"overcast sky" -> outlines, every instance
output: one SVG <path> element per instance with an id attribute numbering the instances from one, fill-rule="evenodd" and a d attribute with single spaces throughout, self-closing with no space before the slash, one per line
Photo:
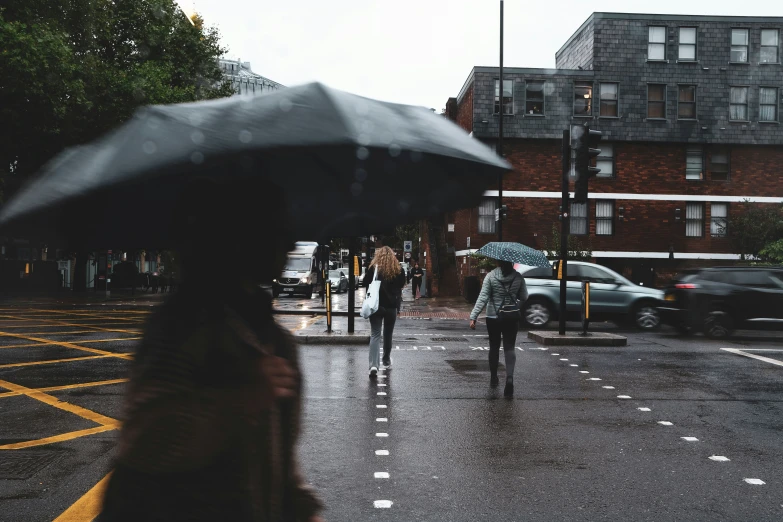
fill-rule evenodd
<path id="1" fill-rule="evenodd" d="M 288 86 L 316 80 L 340 89 L 383 100 L 426 106 L 441 111 L 449 96 L 457 96 L 473 65 L 497 66 L 499 62 L 499 0 L 178 0 L 185 8 L 198 10 L 207 24 L 219 26 L 224 44 L 229 48 L 228 57 L 251 62 L 253 71 Z M 547 1 L 505 0 L 505 66 L 554 68 L 556 52 L 592 12 L 651 12 L 673 14 L 783 16 L 783 0 L 671 0 L 641 1 L 635 0 Z"/>

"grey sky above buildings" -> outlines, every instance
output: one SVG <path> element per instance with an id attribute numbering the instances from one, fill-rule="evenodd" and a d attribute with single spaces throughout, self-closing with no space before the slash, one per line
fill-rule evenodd
<path id="1" fill-rule="evenodd" d="M 441 110 L 450 96 L 456 96 L 474 65 L 498 66 L 499 0 L 308 0 L 286 1 L 220 0 L 178 0 L 186 10 L 194 9 L 203 16 L 207 24 L 217 25 L 229 50 L 227 57 L 250 62 L 255 72 L 288 86 L 316 80 L 337 88 L 378 99 L 425 106 Z M 655 1 L 621 0 L 534 2 L 523 0 L 505 0 L 505 66 L 554 68 L 556 52 L 593 12 L 611 12 L 746 16 L 783 16 L 783 3 L 779 0 L 659 0 Z"/>

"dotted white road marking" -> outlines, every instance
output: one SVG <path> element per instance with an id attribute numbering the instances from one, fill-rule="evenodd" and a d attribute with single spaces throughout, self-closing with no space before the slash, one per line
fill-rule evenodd
<path id="1" fill-rule="evenodd" d="M 587 371 L 581 370 L 578 372 L 584 374 L 588 374 L 591 372 Z"/>
<path id="2" fill-rule="evenodd" d="M 650 408 L 646 407 L 638 407 L 640 408 L 636 408 L 640 411 L 646 412 L 650 412 L 651 410 Z"/>
<path id="3" fill-rule="evenodd" d="M 551 353 L 551 355 L 555 356 L 559 356 L 561 354 L 557 353 Z"/>
<path id="4" fill-rule="evenodd" d="M 376 450 L 375 453 L 378 456 L 388 456 L 389 454 L 389 450 Z"/>
<path id="5" fill-rule="evenodd" d="M 764 485 L 765 483 L 763 480 L 755 478 L 744 478 L 743 480 L 747 483 L 753 485 Z"/>
<path id="6" fill-rule="evenodd" d="M 388 418 L 376 418 L 376 422 L 388 422 Z"/>
<path id="7" fill-rule="evenodd" d="M 374 474 L 374 478 L 379 479 L 386 479 L 390 478 L 390 476 L 388 472 L 375 472 Z"/>
<path id="8" fill-rule="evenodd" d="M 592 381 L 599 381 L 603 380 L 601 378 L 593 377 L 592 378 L 588 378 L 585 380 Z"/>
<path id="9" fill-rule="evenodd" d="M 666 426 L 673 426 L 673 423 L 669 421 L 658 421 L 658 425 L 659 424 Z"/>
<path id="10" fill-rule="evenodd" d="M 378 383 L 377 386 L 380 387 L 385 387 L 388 386 L 384 383 Z"/>
<path id="11" fill-rule="evenodd" d="M 726 462 L 730 461 L 730 459 L 724 456 L 720 456 L 714 455 L 715 456 L 710 456 L 709 459 L 714 461 L 721 462 Z"/>
<path id="12" fill-rule="evenodd" d="M 387 437 L 389 436 L 388 433 L 376 433 L 376 437 Z"/>
<path id="13" fill-rule="evenodd" d="M 387 407 L 387 405 L 381 404 L 377 405 L 376 404 L 376 408 L 381 409 L 386 409 Z"/>
<path id="14" fill-rule="evenodd" d="M 377 508 L 391 508 L 393 502 L 389 500 L 377 500 L 375 501 L 374 502 L 374 507 Z"/>
<path id="15" fill-rule="evenodd" d="M 573 367 L 578 367 L 578 364 L 571 364 L 568 366 Z"/>
<path id="16" fill-rule="evenodd" d="M 567 361 L 570 359 L 564 358 L 562 358 L 558 360 L 562 361 Z"/>
<path id="17" fill-rule="evenodd" d="M 633 397 L 626 395 L 618 395 L 617 398 L 622 399 L 630 399 Z"/>
<path id="18" fill-rule="evenodd" d="M 377 392 L 377 395 L 380 396 L 385 396 L 388 394 L 385 392 Z"/>
<path id="19" fill-rule="evenodd" d="M 602 386 L 603 389 L 615 389 L 615 387 L 613 386 Z"/>
<path id="20" fill-rule="evenodd" d="M 680 437 L 684 440 L 690 442 L 697 442 L 699 439 L 695 437 L 687 436 L 689 437 Z"/>

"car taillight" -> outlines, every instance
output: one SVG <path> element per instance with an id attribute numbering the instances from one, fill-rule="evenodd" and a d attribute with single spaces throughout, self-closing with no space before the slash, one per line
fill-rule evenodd
<path id="1" fill-rule="evenodd" d="M 677 284 L 676 283 L 675 288 L 680 289 L 697 289 L 699 285 L 687 283 L 680 283 L 682 284 Z"/>

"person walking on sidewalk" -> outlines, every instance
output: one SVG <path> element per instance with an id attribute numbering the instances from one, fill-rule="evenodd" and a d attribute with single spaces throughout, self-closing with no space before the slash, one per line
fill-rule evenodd
<path id="1" fill-rule="evenodd" d="M 363 285 L 368 289 L 374 278 L 376 271 L 381 282 L 379 296 L 379 304 L 377 312 L 370 316 L 371 332 L 369 358 L 370 378 L 376 378 L 381 362 L 380 351 L 380 340 L 382 330 L 384 340 L 382 366 L 386 369 L 391 367 L 391 351 L 393 331 L 399 309 L 402 289 L 405 284 L 405 277 L 393 251 L 387 245 L 377 250 L 364 278 Z"/>
<path id="2" fill-rule="evenodd" d="M 419 267 L 419 263 L 416 262 L 412 271 L 411 269 L 412 296 L 413 294 L 414 299 L 419 299 L 418 292 L 421 286 L 423 278 L 423 270 Z"/>
<path id="3" fill-rule="evenodd" d="M 502 337 L 505 358 L 506 380 L 504 395 L 508 397 L 513 396 L 513 378 L 516 359 L 515 344 L 519 326 L 519 313 L 514 317 L 500 317 L 499 313 L 503 306 L 518 302 L 523 303 L 527 300 L 528 294 L 524 278 L 515 270 L 512 263 L 507 261 L 498 261 L 498 266 L 485 277 L 479 297 L 470 316 L 470 328 L 475 330 L 476 320 L 485 307 L 487 308 L 486 320 L 490 346 L 489 357 L 489 363 L 491 375 L 490 385 L 494 387 L 498 385 L 499 351 Z"/>

